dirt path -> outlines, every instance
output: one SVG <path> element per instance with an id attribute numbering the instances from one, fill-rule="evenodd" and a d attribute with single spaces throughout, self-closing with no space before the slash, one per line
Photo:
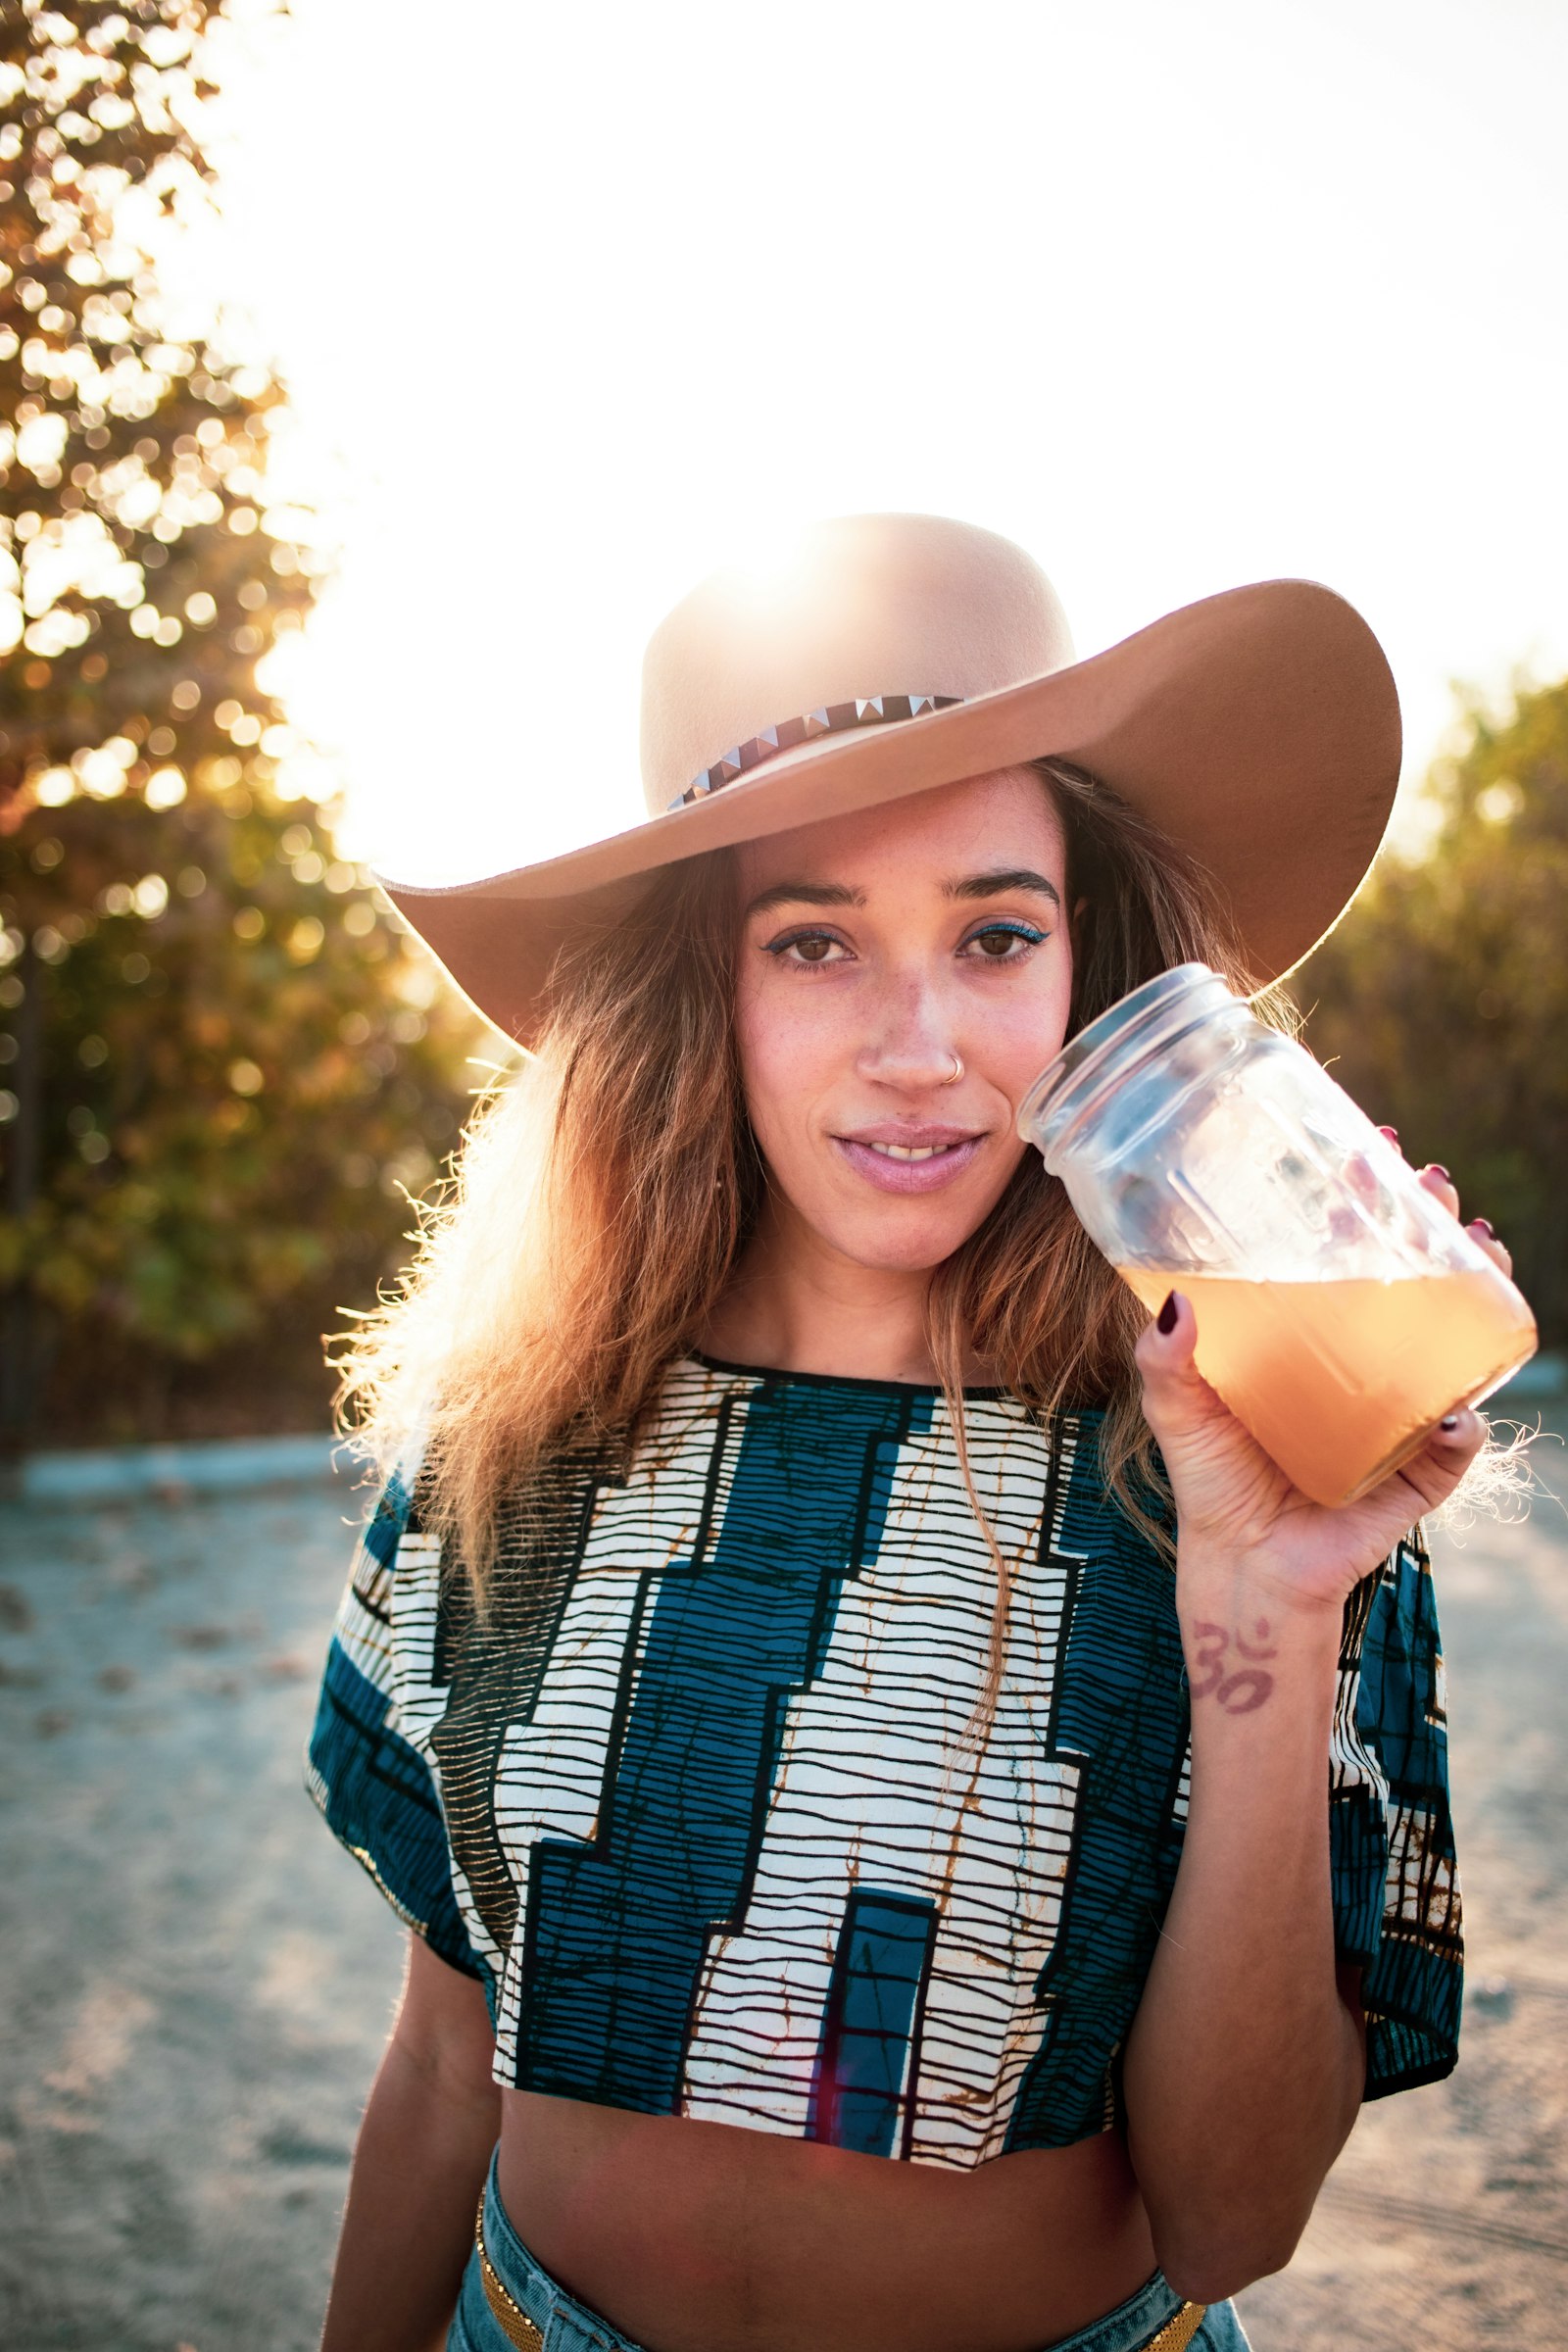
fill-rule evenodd
<path id="1" fill-rule="evenodd" d="M 1447 1674 L 1455 1833 L 1466 1914 L 1467 1966 L 1461 2064 L 1451 2079 L 1365 2107 L 1290 2269 L 1238 2299 L 1258 2352 L 1469 2352 L 1483 2346 L 1516 2351 L 1554 2340 L 1568 2270 L 1568 1421 L 1555 1412 L 1533 1453 L 1553 1497 L 1537 1497 L 1527 1525 L 1475 1524 L 1460 1542 L 1440 1536 L 1433 1550 Z"/>
<path id="2" fill-rule="evenodd" d="M 313 2352 L 350 2148 L 397 1986 L 401 1934 L 378 1896 L 320 1828 L 300 1789 L 299 1760 L 358 1509 L 348 1487 L 109 1509 L 10 1508 L 0 1540 L 0 1946 L 7 1956 L 0 2029 L 0 2342 L 20 2352 Z M 1454 2080 L 1367 2108 L 1291 2270 L 1241 2298 L 1257 2352 L 1457 2352 L 1549 2341 L 1568 2250 L 1568 1863 L 1562 1832 L 1568 1804 L 1568 1511 L 1542 1501 L 1528 1524 L 1440 1542 L 1437 1565 L 1450 1687 L 1457 1831 L 1472 1957 L 1463 2064 Z M 1568 1496 L 1567 1453 L 1555 1444 L 1538 1449 L 1556 1494 Z"/>

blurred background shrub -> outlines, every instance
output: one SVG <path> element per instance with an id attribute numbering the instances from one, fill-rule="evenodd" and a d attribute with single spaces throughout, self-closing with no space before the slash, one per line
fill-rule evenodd
<path id="1" fill-rule="evenodd" d="M 0 980 L 0 1075 L 7 1188 L 0 1222 L 0 1353 L 7 1424 L 20 1444 L 320 1427 L 329 1396 L 319 1338 L 397 1267 L 412 1219 L 407 1198 L 430 1185 L 458 1136 L 479 1026 L 382 920 L 357 869 L 336 859 L 320 812 L 305 803 L 279 804 L 260 780 L 220 790 L 197 783 L 177 808 L 156 809 L 138 793 L 30 812 L 0 845 L 0 908 L 9 962 Z"/>

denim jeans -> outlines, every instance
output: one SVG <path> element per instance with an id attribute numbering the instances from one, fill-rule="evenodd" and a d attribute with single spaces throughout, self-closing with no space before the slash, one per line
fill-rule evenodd
<path id="1" fill-rule="evenodd" d="M 640 2347 L 560 2286 L 533 2257 L 516 2234 L 500 2201 L 493 2159 L 484 2201 L 484 2238 L 491 2262 L 508 2293 L 541 2331 L 545 2352 L 640 2352 Z M 1093 2324 L 1051 2347 L 1049 2352 L 1141 2352 L 1183 2305 L 1158 2270 L 1137 2293 Z M 447 2341 L 447 2352 L 513 2352 L 509 2340 L 489 2308 L 475 2249 L 466 2267 L 457 2310 Z M 1191 2342 L 1191 2352 L 1248 2352 L 1249 2342 L 1231 2301 L 1211 2306 Z"/>

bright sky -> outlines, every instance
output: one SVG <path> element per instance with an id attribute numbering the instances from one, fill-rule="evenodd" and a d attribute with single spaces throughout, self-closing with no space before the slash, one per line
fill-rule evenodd
<path id="1" fill-rule="evenodd" d="M 887 508 L 954 513 L 1021 540 L 1056 580 L 1086 654 L 1190 599 L 1252 578 L 1307 574 L 1341 589 L 1366 613 L 1392 657 L 1406 713 L 1407 793 L 1449 724 L 1451 677 L 1497 692 L 1520 665 L 1544 678 L 1568 671 L 1568 304 L 1561 299 L 1568 208 L 1568 9 L 1551 0 L 798 0 L 778 8 L 538 9 L 486 0 L 435 13 L 409 0 L 294 0 L 291 20 L 255 22 L 237 35 L 220 124 L 224 230 L 208 264 L 290 383 L 299 418 L 286 489 L 322 500 L 346 542 L 345 565 L 286 681 L 294 713 L 342 762 L 349 849 L 402 880 L 490 873 L 636 819 L 638 663 L 651 627 L 695 578 L 815 514 Z"/>

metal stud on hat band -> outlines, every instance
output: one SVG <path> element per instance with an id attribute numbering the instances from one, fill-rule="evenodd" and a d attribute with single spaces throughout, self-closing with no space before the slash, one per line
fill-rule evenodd
<path id="1" fill-rule="evenodd" d="M 734 781 L 770 757 L 827 733 L 874 724 L 906 720 L 962 703 L 966 697 L 935 694 L 898 694 L 872 697 L 827 706 L 764 728 L 759 735 L 728 749 L 668 804 L 666 813 L 699 801 Z"/>

